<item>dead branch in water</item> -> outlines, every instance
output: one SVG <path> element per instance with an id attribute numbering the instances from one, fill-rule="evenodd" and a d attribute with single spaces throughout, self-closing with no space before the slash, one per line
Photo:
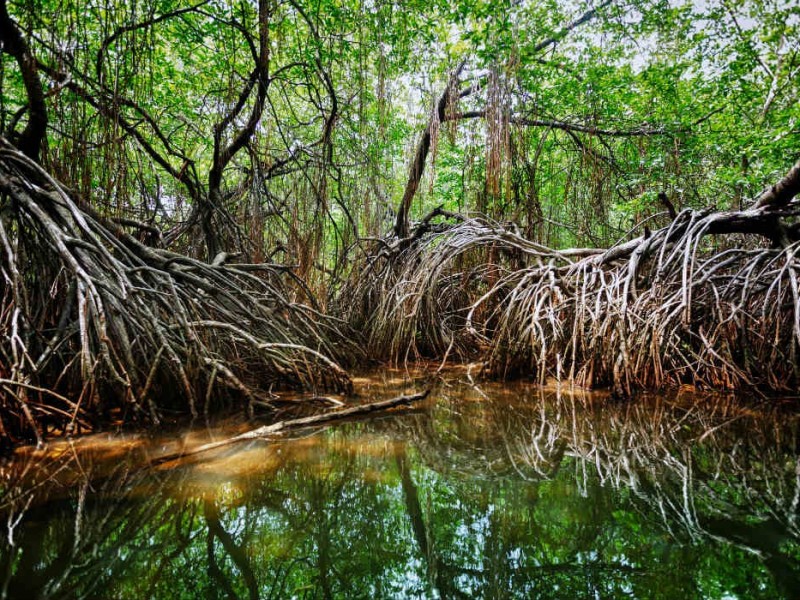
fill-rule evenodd
<path id="1" fill-rule="evenodd" d="M 289 431 L 303 428 L 340 422 L 355 417 L 361 417 L 378 413 L 394 408 L 413 405 L 427 398 L 431 390 L 427 389 L 423 392 L 355 406 L 349 408 L 328 411 L 321 414 L 273 423 L 226 439 L 208 443 L 187 451 L 175 453 L 159 457 L 154 463 L 161 464 L 239 443 L 259 439 L 268 439 L 272 436 L 281 435 Z"/>

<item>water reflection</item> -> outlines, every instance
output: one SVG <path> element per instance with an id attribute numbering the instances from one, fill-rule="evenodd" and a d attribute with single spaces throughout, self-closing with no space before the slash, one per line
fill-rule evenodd
<path id="1" fill-rule="evenodd" d="M 303 433 L 291 440 L 231 448 L 189 462 L 146 468 L 150 458 L 173 449 L 176 440 L 95 440 L 57 445 L 44 454 L 33 452 L 1 467 L 3 539 L 0 543 L 0 583 L 3 597 L 36 598 L 112 597 L 127 598 L 474 598 L 540 597 L 743 598 L 800 597 L 798 418 L 775 405 L 744 405 L 729 398 L 688 396 L 644 398 L 634 403 L 618 403 L 601 396 L 515 385 L 470 385 L 452 379 L 436 387 L 437 403 L 425 412 Z M 198 443 L 225 430 L 194 434 Z"/>

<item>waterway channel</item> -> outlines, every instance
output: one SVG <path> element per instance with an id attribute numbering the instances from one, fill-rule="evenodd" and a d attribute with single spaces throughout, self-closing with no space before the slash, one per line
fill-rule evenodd
<path id="1" fill-rule="evenodd" d="M 106 433 L 20 450 L 0 465 L 0 595 L 4 598 L 744 598 L 800 598 L 800 453 L 797 411 L 789 401 L 744 399 L 685 390 L 624 401 L 568 387 L 479 382 L 463 369 L 436 376 L 417 371 L 383 369 L 356 379 L 362 402 L 433 387 L 423 406 L 370 419 L 295 431 L 279 439 L 251 441 L 159 464 L 159 457 L 233 435 L 255 425 L 239 416 L 156 434 Z"/>

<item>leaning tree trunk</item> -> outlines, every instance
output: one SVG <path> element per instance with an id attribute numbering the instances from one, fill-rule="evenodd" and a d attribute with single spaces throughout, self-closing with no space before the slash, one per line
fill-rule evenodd
<path id="1" fill-rule="evenodd" d="M 800 194 L 800 160 L 798 160 L 785 177 L 762 193 L 756 201 L 755 208 L 780 208 L 788 204 L 796 195 Z"/>
<path id="2" fill-rule="evenodd" d="M 17 147 L 26 155 L 34 160 L 38 160 L 41 145 L 46 133 L 47 121 L 47 113 L 43 89 L 38 74 L 36 61 L 27 43 L 17 25 L 8 13 L 6 0 L 0 0 L 0 52 L 5 52 L 13 56 L 19 67 L 28 100 L 28 121 L 25 128 L 16 141 Z"/>
<path id="3" fill-rule="evenodd" d="M 409 235 L 409 213 L 412 201 L 421 182 L 428 156 L 438 124 L 445 122 L 447 109 L 452 102 L 460 80 L 460 75 L 467 62 L 463 60 L 452 74 L 444 91 L 440 97 L 417 146 L 402 199 L 398 207 L 394 229 L 395 237 L 404 238 Z"/>

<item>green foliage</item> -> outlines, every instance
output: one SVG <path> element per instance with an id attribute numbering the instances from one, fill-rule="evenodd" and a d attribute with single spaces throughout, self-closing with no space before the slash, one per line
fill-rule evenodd
<path id="1" fill-rule="evenodd" d="M 286 248 L 285 261 L 313 269 L 319 255 L 343 254 L 355 235 L 384 234 L 403 191 L 414 146 L 455 64 L 466 58 L 462 85 L 478 84 L 478 90 L 459 99 L 455 112 L 485 111 L 502 117 L 442 123 L 433 143 L 438 145 L 411 213 L 418 216 L 439 205 L 514 220 L 539 241 L 554 244 L 609 244 L 629 230 L 630 222 L 657 213 L 662 207 L 638 200 L 665 190 L 677 207 L 714 205 L 725 208 L 743 205 L 786 170 L 800 150 L 800 35 L 800 11 L 794 3 L 759 0 L 669 3 L 659 0 L 604 4 L 584 24 L 569 27 L 591 7 L 583 3 L 458 1 L 266 0 L 270 80 L 265 107 L 252 138 L 224 171 L 225 209 L 250 240 L 244 250 L 261 258 L 278 244 Z M 163 0 L 118 0 L 13 2 L 10 8 L 43 65 L 50 121 L 45 162 L 64 180 L 110 214 L 129 214 L 167 229 L 187 218 L 201 194 L 214 158 L 214 130 L 242 96 L 260 38 L 258 3 Z M 26 100 L 17 66 L 5 55 L 2 62 L 0 120 L 4 130 L 19 129 Z M 220 139 L 229 143 L 253 109 L 255 93 L 247 93 L 242 110 Z M 94 103 L 62 81 L 62 75 L 81 86 Z M 173 168 L 172 176 L 143 144 L 147 144 Z M 586 128 L 624 133 L 641 130 L 643 135 L 605 135 Z M 202 190 L 193 195 L 185 183 L 193 176 Z M 552 120 L 582 129 L 548 128 Z M 491 95 L 486 73 L 498 74 Z M 183 249 L 191 249 L 196 242 L 183 238 Z"/>

